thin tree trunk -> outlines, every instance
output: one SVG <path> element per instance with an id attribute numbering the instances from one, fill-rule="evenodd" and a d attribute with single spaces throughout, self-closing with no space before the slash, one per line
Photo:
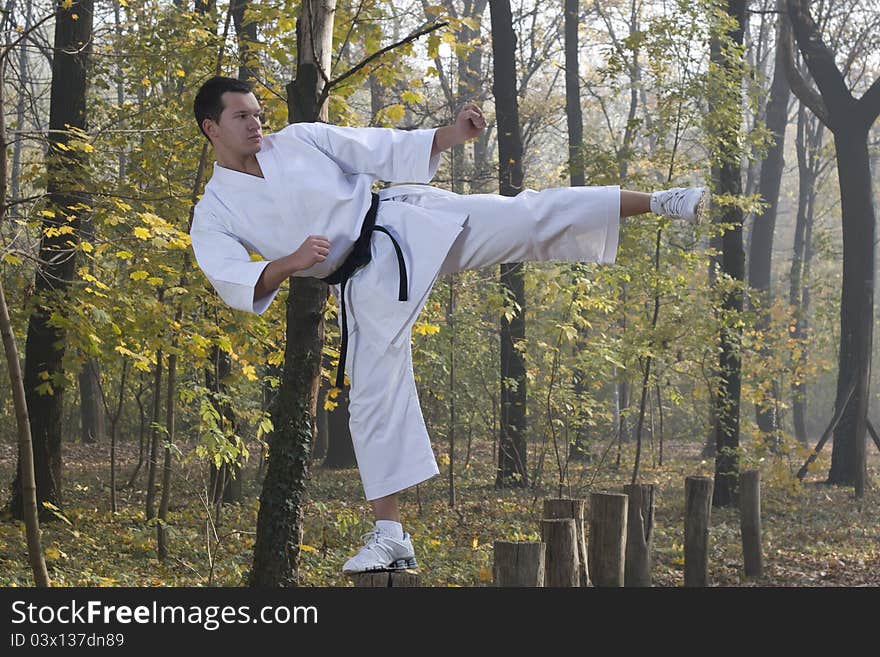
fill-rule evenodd
<path id="1" fill-rule="evenodd" d="M 749 262 L 749 285 L 758 299 L 758 311 L 755 329 L 761 333 L 770 329 L 770 307 L 774 301 L 771 287 L 772 253 L 780 186 L 784 163 L 785 130 L 788 119 L 788 102 L 790 93 L 785 73 L 785 51 L 782 45 L 787 40 L 777 38 L 777 43 L 773 78 L 766 110 L 766 127 L 773 139 L 761 166 L 758 190 L 762 200 L 767 206 L 761 215 L 756 217 L 751 234 Z M 774 380 L 768 399 L 759 400 L 756 404 L 756 418 L 760 433 L 776 449 L 779 445 L 779 420 L 774 411 L 779 402 L 779 390 Z M 765 340 L 758 358 L 763 360 L 771 358 L 769 343 Z M 784 14 L 780 13 L 777 30 L 788 29 Z M 777 0 L 777 10 L 782 11 L 783 0 Z"/>
<path id="2" fill-rule="evenodd" d="M 22 514 L 25 526 L 28 555 L 36 586 L 48 587 L 50 583 L 42 550 L 35 477 L 33 448 L 27 404 L 18 351 L 10 317 L 0 269 L 0 326 L 16 417 L 19 459 L 20 491 Z M 5 221 L 5 206 L 7 199 L 7 148 L 5 116 L 0 110 L 0 225 Z M 0 65 L 0 108 L 2 108 L 5 83 L 5 58 L 8 52 L 4 50 Z"/>
<path id="3" fill-rule="evenodd" d="M 528 487 L 526 440 L 526 382 L 523 358 L 514 345 L 525 340 L 525 302 L 522 263 L 500 265 L 500 283 L 520 306 L 520 310 L 508 321 L 505 315 L 501 322 L 501 422 L 495 487 Z M 493 87 L 496 104 L 499 156 L 499 189 L 502 196 L 516 196 L 523 188 L 523 148 L 519 119 L 515 52 L 516 42 L 509 0 L 489 0 L 490 8 L 494 72 Z"/>
<path id="4" fill-rule="evenodd" d="M 172 456 L 171 447 L 175 438 L 176 385 L 177 341 L 175 336 L 169 351 L 166 398 L 166 432 L 162 478 L 162 490 L 158 514 L 157 533 L 157 556 L 159 561 L 164 562 L 168 555 L 167 532 L 167 520 L 170 497 Z M 179 326 L 182 316 L 182 307 L 178 305 L 174 322 L 174 326 Z"/>
<path id="5" fill-rule="evenodd" d="M 150 437 L 145 506 L 145 520 L 148 521 L 155 517 L 155 499 L 156 471 L 158 454 L 159 432 L 158 425 L 161 406 L 161 384 L 163 372 L 163 357 L 162 348 L 156 350 L 156 363 L 154 372 L 153 393 L 152 425 Z M 161 301 L 161 290 L 160 292 L 160 303 Z"/>

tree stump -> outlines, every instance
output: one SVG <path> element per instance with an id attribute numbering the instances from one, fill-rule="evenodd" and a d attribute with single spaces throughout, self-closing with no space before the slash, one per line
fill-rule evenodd
<path id="1" fill-rule="evenodd" d="M 545 569 L 545 587 L 576 587 L 580 585 L 578 545 L 576 534 L 576 525 L 574 519 L 546 519 L 541 522 L 542 539 L 546 546 Z"/>
<path id="2" fill-rule="evenodd" d="M 493 581 L 496 587 L 543 587 L 545 578 L 545 544 L 541 542 L 518 542 L 494 541 Z"/>
<path id="3" fill-rule="evenodd" d="M 708 545 L 710 514 L 713 486 L 713 480 L 708 477 L 691 477 L 686 478 L 685 492 L 686 496 L 684 555 L 684 586 L 689 587 L 705 587 L 709 585 L 708 578 Z"/>
<path id="4" fill-rule="evenodd" d="M 654 498 L 654 484 L 632 484 L 623 486 L 628 498 L 628 510 L 625 558 L 625 587 L 650 587 L 653 558 Z"/>
<path id="5" fill-rule="evenodd" d="M 590 586 L 588 570 L 588 558 L 584 522 L 584 515 L 585 499 L 559 498 L 546 498 L 544 502 L 543 519 L 561 519 L 572 518 L 575 522 L 575 531 L 578 544 L 579 571 L 580 587 Z"/>
<path id="6" fill-rule="evenodd" d="M 740 518 L 744 565 L 744 572 L 747 577 L 760 577 L 763 573 L 761 517 L 760 484 L 760 472 L 756 470 L 749 470 L 741 473 L 739 486 L 740 496 Z"/>
<path id="7" fill-rule="evenodd" d="M 624 586 L 625 550 L 627 531 L 627 515 L 628 499 L 626 495 L 611 493 L 592 493 L 590 500 L 590 527 L 589 558 L 590 576 L 594 586 L 620 587 Z"/>
<path id="8" fill-rule="evenodd" d="M 379 571 L 353 574 L 350 576 L 354 583 L 354 587 L 368 587 L 377 588 L 400 587 L 421 587 L 419 574 L 403 570 L 405 571 Z"/>

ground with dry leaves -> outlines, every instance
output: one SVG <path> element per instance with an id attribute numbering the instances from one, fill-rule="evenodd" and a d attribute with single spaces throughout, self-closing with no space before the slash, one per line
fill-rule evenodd
<path id="1" fill-rule="evenodd" d="M 143 523 L 143 486 L 119 490 L 119 513 L 109 512 L 109 462 L 107 446 L 69 445 L 65 447 L 64 520 L 43 524 L 43 543 L 53 584 L 63 586 L 243 586 L 250 568 L 261 472 L 255 458 L 244 471 L 245 503 L 224 506 L 218 521 L 204 504 L 205 466 L 176 463 L 170 520 L 170 558 L 163 564 L 155 559 L 155 527 Z M 750 456 L 747 444 L 744 464 L 761 469 L 765 576 L 758 581 L 743 578 L 738 512 L 734 509 L 712 509 L 709 575 L 714 586 L 880 586 L 880 508 L 877 488 L 871 488 L 861 502 L 854 499 L 852 488 L 830 487 L 820 483 L 827 472 L 830 444 L 803 485 L 792 476 L 803 461 L 802 451 L 777 458 Z M 538 540 L 542 498 L 558 496 L 552 470 L 544 471 L 540 490 L 495 490 L 490 448 L 476 449 L 467 470 L 456 474 L 456 506 L 449 508 L 447 469 L 438 448 L 443 474 L 402 495 L 402 510 L 406 528 L 413 536 L 424 585 L 432 586 L 490 586 L 493 540 Z M 307 586 L 351 586 L 351 582 L 340 573 L 341 564 L 359 544 L 361 534 L 370 529 L 369 510 L 355 469 L 335 471 L 312 467 L 301 561 L 301 582 Z M 698 444 L 666 444 L 666 462 L 660 468 L 655 451 L 644 449 L 640 481 L 656 484 L 653 580 L 656 586 L 675 587 L 683 585 L 683 536 L 684 478 L 689 475 L 712 475 L 713 461 L 701 459 Z M 633 450 L 624 445 L 620 469 L 613 468 L 609 459 L 571 467 L 567 496 L 588 497 L 591 490 L 619 490 L 630 479 Z M 32 581 L 27 562 L 23 525 L 5 518 L 0 523 L 0 586 L 28 586 Z M 2 445 L 0 480 L 11 482 L 15 461 L 14 446 Z M 119 480 L 126 481 L 137 454 L 130 445 L 121 446 Z M 872 481 L 880 481 L 880 454 L 869 444 L 869 469 Z"/>

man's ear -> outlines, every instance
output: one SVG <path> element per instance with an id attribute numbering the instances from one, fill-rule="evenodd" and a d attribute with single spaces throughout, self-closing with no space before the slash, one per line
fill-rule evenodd
<path id="1" fill-rule="evenodd" d="M 202 122 L 202 128 L 206 135 L 210 138 L 216 135 L 217 125 L 215 121 L 207 116 Z"/>

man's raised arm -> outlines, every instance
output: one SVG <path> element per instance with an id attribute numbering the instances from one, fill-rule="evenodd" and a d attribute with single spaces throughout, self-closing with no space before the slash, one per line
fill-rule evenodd
<path id="1" fill-rule="evenodd" d="M 455 145 L 462 144 L 471 139 L 478 137 L 486 127 L 486 121 L 480 109 L 476 104 L 468 103 L 462 109 L 458 115 L 455 124 L 438 128 L 435 132 L 432 147 L 431 157 L 434 157 L 443 151 Z"/>

